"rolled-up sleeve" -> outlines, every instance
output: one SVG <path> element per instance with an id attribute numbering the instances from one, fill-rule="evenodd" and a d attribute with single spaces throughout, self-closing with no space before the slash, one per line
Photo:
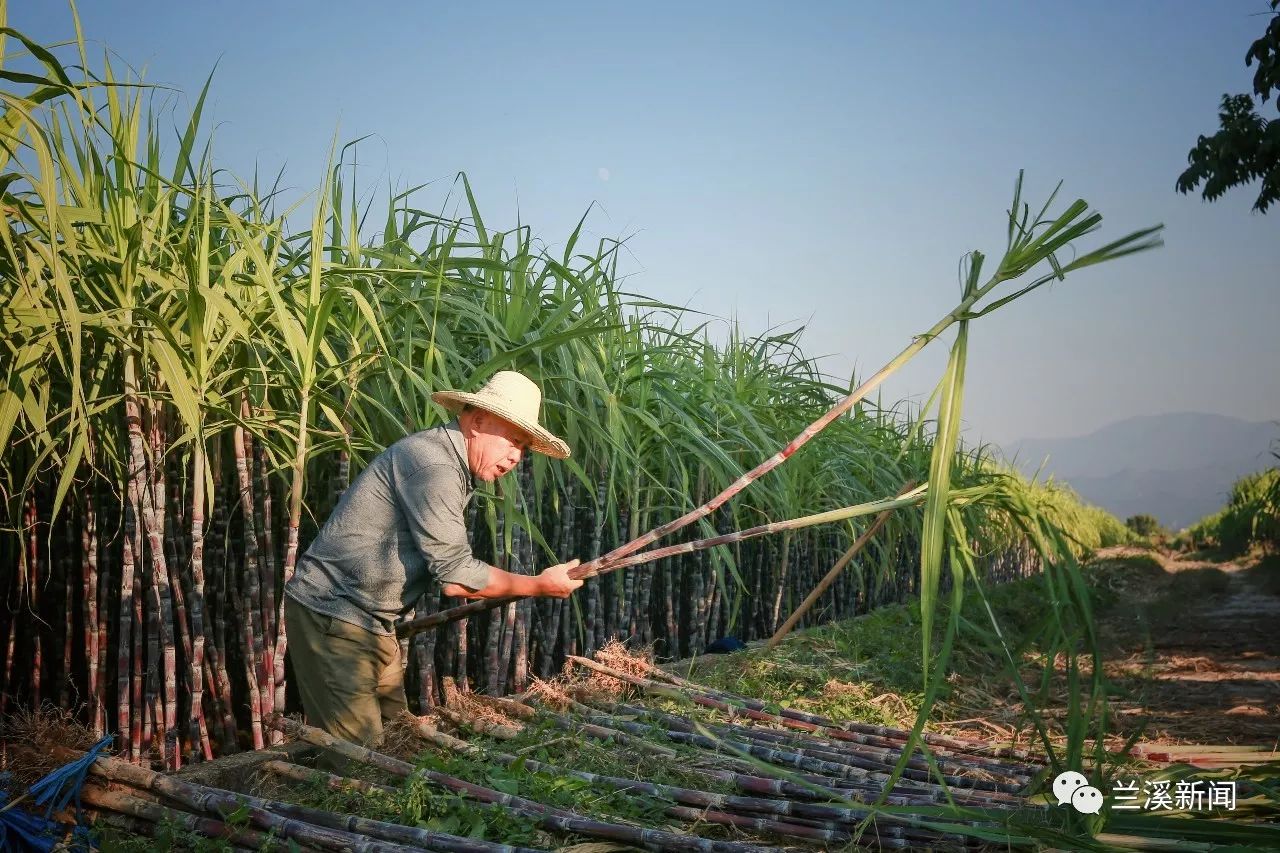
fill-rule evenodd
<path id="1" fill-rule="evenodd" d="M 428 464 L 405 476 L 396 478 L 397 498 L 406 517 L 409 533 L 415 544 L 425 558 L 428 569 L 441 584 L 454 583 L 477 591 L 489 583 L 489 565 L 474 557 L 468 541 L 464 513 L 467 496 L 456 467 L 438 464 Z"/>

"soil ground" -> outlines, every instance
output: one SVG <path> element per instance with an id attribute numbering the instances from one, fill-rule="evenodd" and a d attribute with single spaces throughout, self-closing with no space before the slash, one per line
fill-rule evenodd
<path id="1" fill-rule="evenodd" d="M 1275 748 L 1280 735 L 1280 593 L 1280 560 L 1252 558 L 1228 561 L 1205 554 L 1168 554 L 1130 549 L 1112 549 L 1098 555 L 1099 562 L 1113 561 L 1126 569 L 1105 571 L 1119 597 L 1102 615 L 1100 626 L 1108 647 L 1107 670 L 1113 688 L 1129 694 L 1116 703 L 1118 729 L 1131 732 L 1146 716 L 1142 742 L 1173 743 L 1246 744 Z"/>
<path id="2" fill-rule="evenodd" d="M 1129 547 L 1100 550 L 1084 568 L 1085 581 L 1095 590 L 1095 614 L 1109 685 L 1108 748 L 1119 750 L 1137 733 L 1137 744 L 1245 745 L 1280 750 L 1280 556 L 1227 559 L 1208 553 L 1179 554 Z M 920 705 L 920 622 L 917 604 L 885 607 L 859 618 L 794 634 L 772 652 L 753 642 L 749 652 L 726 656 L 714 655 L 668 665 L 698 680 L 709 679 L 734 692 L 763 697 L 822 714 L 910 728 Z M 1021 746 L 1037 746 L 1017 690 L 1002 672 L 1004 660 L 967 642 L 958 644 L 946 693 L 933 708 L 929 730 L 966 737 L 1009 739 Z M 1015 635 L 1039 622 L 1043 590 L 1029 580 L 990 590 L 1003 625 Z M 1040 706 L 1045 717 L 1063 720 L 1067 698 L 1062 691 Z M 1029 685 L 1039 681 L 1039 669 L 1029 665 L 1022 674 Z M 1059 726 L 1050 732 L 1056 740 L 1065 735 Z M 976 605 L 976 596 L 969 595 L 965 606 Z M 976 611 L 969 618 L 980 622 L 984 615 Z"/>

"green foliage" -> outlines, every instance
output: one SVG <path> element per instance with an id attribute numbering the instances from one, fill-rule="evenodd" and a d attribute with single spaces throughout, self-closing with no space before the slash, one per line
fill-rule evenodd
<path id="1" fill-rule="evenodd" d="M 1280 120 L 1263 118 L 1255 107 L 1267 104 L 1273 90 L 1280 90 L 1280 11 L 1280 0 L 1271 0 L 1272 16 L 1264 34 L 1252 43 L 1245 57 L 1246 66 L 1258 65 L 1254 78 L 1252 94 L 1223 95 L 1219 115 L 1220 129 L 1210 137 L 1200 136 L 1196 145 L 1188 154 L 1189 167 L 1178 177 L 1176 188 L 1183 194 L 1193 192 L 1203 183 L 1202 197 L 1211 201 L 1221 197 L 1227 190 L 1259 180 L 1261 184 L 1253 208 L 1264 214 L 1270 205 L 1280 200 Z"/>
<path id="2" fill-rule="evenodd" d="M 1020 540 L 1026 535 L 1009 514 L 1014 504 L 1045 520 L 1064 535 L 1071 554 L 1077 559 L 1084 559 L 1097 549 L 1120 545 L 1136 544 L 1139 540 L 1136 534 L 1112 514 L 1101 508 L 1087 503 L 1067 484 L 1052 480 L 1045 481 L 1029 480 L 1013 469 L 989 464 L 985 470 L 1002 479 L 1008 500 L 993 502 L 1000 510 L 983 518 L 984 537 L 991 542 L 1001 541 L 996 531 L 1003 530 L 1008 535 L 1007 545 Z"/>
<path id="3" fill-rule="evenodd" d="M 1160 534 L 1163 530 L 1158 519 L 1154 516 L 1145 513 L 1128 517 L 1125 521 L 1125 526 L 1139 536 L 1148 538 Z"/>
<path id="4" fill-rule="evenodd" d="M 1243 477 L 1233 485 L 1227 505 L 1222 509 L 1191 526 L 1181 539 L 1186 544 L 1197 543 L 1218 547 L 1226 557 L 1245 555 L 1255 545 L 1271 552 L 1280 547 L 1280 468 L 1272 468 Z"/>

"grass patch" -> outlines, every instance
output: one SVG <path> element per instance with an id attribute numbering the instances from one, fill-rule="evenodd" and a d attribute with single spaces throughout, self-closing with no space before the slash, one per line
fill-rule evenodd
<path id="1" fill-rule="evenodd" d="M 838 719 L 850 719 L 902 728 L 910 727 L 922 704 L 922 631 L 919 601 L 881 607 L 866 615 L 793 634 L 767 654 L 750 649 L 728 655 L 704 656 L 692 664 L 679 664 L 677 669 L 710 686 Z M 933 721 L 942 722 L 971 714 L 972 699 L 985 704 L 988 690 L 1005 688 L 991 676 L 1004 671 L 1008 663 L 995 635 L 981 597 L 970 588 L 962 605 L 962 629 L 951 658 L 951 672 L 933 712 Z M 1042 579 L 1035 577 L 990 587 L 984 591 L 1003 633 L 1023 657 L 1039 652 L 1038 633 L 1050 611 Z M 1089 587 L 1095 608 L 1104 608 L 1116 599 L 1116 593 L 1103 584 Z M 944 602 L 934 625 L 945 626 L 950 611 Z M 934 649 L 943 634 L 939 626 Z"/>

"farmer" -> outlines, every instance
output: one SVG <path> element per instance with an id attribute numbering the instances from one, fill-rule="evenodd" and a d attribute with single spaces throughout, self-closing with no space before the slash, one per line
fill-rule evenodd
<path id="1" fill-rule="evenodd" d="M 567 597 L 583 583 L 567 576 L 578 560 L 553 566 L 534 576 L 512 574 L 474 558 L 468 543 L 463 511 L 474 492 L 476 479 L 491 482 L 515 469 L 527 449 L 559 459 L 569 457 L 569 446 L 538 424 L 541 389 L 521 373 L 499 371 L 475 394 L 450 390 L 433 393 L 432 398 L 459 416 L 454 421 L 404 437 L 376 457 L 347 489 L 315 540 L 298 561 L 296 572 L 285 588 L 288 650 L 308 721 L 340 738 L 371 745 L 381 738 L 384 723 L 407 708 L 399 643 L 394 632 L 395 619 L 407 613 L 435 578 L 446 595 L 467 598 L 522 596 Z"/>

